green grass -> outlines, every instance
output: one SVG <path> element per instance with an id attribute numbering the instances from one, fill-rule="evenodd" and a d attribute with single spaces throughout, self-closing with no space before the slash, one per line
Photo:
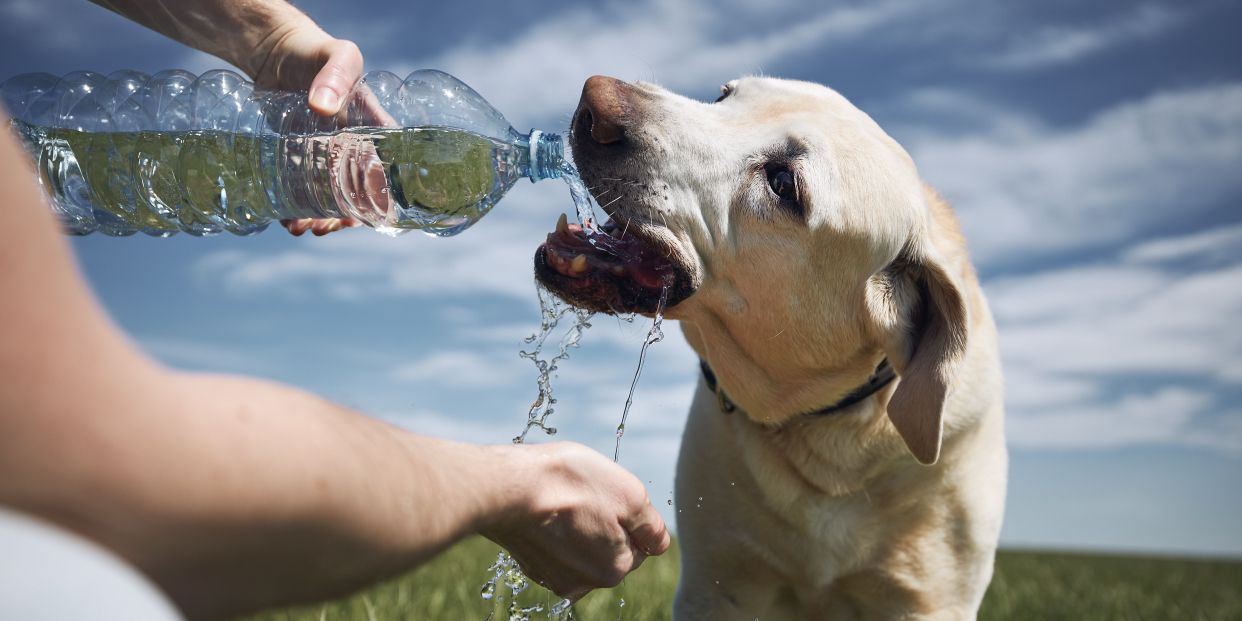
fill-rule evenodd
<path id="1" fill-rule="evenodd" d="M 1057 620 L 1078 619 L 1098 621 L 1151 619 L 1156 620 L 1242 619 L 1242 562 L 1127 556 L 1103 556 L 1082 554 L 1003 551 L 998 555 L 995 574 L 980 613 L 980 619 Z"/>
<path id="2" fill-rule="evenodd" d="M 996 573 L 980 614 L 981 619 L 1057 620 L 1242 619 L 1242 562 L 1005 551 L 998 555 Z M 343 600 L 257 615 L 246 621 L 301 621 L 484 620 L 492 609 L 478 594 L 498 549 L 487 540 L 473 539 L 463 542 L 424 567 Z M 666 556 L 650 559 L 618 588 L 593 592 L 575 606 L 575 617 L 582 621 L 628 619 L 646 621 L 668 620 L 678 572 L 678 554 L 675 547 Z M 523 604 L 542 603 L 546 608 L 558 599 L 533 586 L 520 598 Z M 494 620 L 508 619 L 498 606 Z"/>

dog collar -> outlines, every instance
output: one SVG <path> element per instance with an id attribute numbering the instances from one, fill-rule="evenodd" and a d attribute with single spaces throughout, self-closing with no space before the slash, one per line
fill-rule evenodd
<path id="1" fill-rule="evenodd" d="M 835 414 L 870 397 L 896 378 L 896 373 L 887 359 L 883 359 L 866 382 L 835 403 L 825 407 L 801 414 L 805 416 L 817 417 Z M 703 377 L 708 388 L 716 395 L 720 410 L 726 414 L 735 411 L 737 407 L 718 386 L 716 376 L 706 361 L 701 359 L 700 366 Z"/>

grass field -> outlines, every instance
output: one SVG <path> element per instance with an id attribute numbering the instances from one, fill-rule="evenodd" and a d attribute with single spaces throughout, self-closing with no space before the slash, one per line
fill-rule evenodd
<path id="1" fill-rule="evenodd" d="M 1242 562 L 1019 552 L 1008 551 L 999 553 L 996 573 L 980 614 L 980 619 L 1057 620 L 1242 620 Z M 489 564 L 495 559 L 497 548 L 486 540 L 474 539 L 461 543 L 425 567 L 351 597 L 330 603 L 264 613 L 246 621 L 299 621 L 484 620 L 492 609 L 479 595 Z M 678 555 L 675 548 L 663 557 L 651 559 L 616 589 L 594 592 L 575 606 L 575 618 L 584 621 L 628 619 L 639 621 L 670 619 L 670 604 L 677 583 Z M 526 605 L 540 603 L 547 607 L 557 599 L 534 586 L 520 599 Z M 493 620 L 508 619 L 498 607 Z"/>

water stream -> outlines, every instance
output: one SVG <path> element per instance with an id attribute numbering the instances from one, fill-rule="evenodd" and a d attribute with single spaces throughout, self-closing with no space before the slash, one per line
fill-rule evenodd
<path id="1" fill-rule="evenodd" d="M 532 430 L 537 429 L 550 436 L 557 434 L 557 429 L 547 423 L 556 403 L 551 382 L 560 362 L 568 358 L 571 350 L 578 347 L 584 333 L 591 325 L 592 312 L 565 304 L 543 286 L 537 285 L 541 319 L 539 331 L 524 340 L 524 344 L 532 347 L 519 353 L 521 357 L 532 361 L 537 370 L 537 395 L 527 412 L 527 420 L 520 434 L 512 439 L 515 444 L 524 443 Z M 518 597 L 529 585 L 529 581 L 522 573 L 516 561 L 506 551 L 500 551 L 496 561 L 488 569 L 489 577 L 480 590 L 480 596 L 494 605 L 486 620 L 492 621 L 496 613 L 495 606 L 507 599 L 507 621 L 530 621 L 533 614 L 544 612 L 544 605 L 537 603 L 527 607 L 519 604 Z M 666 278 L 651 326 L 641 347 L 637 369 L 634 374 L 616 433 L 614 462 L 619 459 L 620 446 L 635 392 L 649 346 L 663 339 L 662 320 L 671 285 L 671 279 Z M 562 172 L 575 203 L 577 219 L 584 230 L 595 233 L 597 220 L 590 194 L 573 167 L 567 164 Z M 547 608 L 548 621 L 573 621 L 573 601 L 562 599 Z M 549 358 L 543 353 L 550 336 L 561 323 L 562 319 L 571 314 L 574 321 L 561 336 L 556 353 Z M 618 599 L 618 620 L 625 605 L 624 597 Z M 601 236 L 591 235 L 587 238 L 595 245 Z M 623 321 L 634 322 L 634 315 L 620 317 Z"/>
<path id="2" fill-rule="evenodd" d="M 614 462 L 619 462 L 620 444 L 625 431 L 629 413 L 632 405 L 634 393 L 645 362 L 645 357 L 649 346 L 664 339 L 662 327 L 663 313 L 666 306 L 671 285 L 671 278 L 666 278 L 664 283 L 651 327 L 641 347 L 638 363 L 632 380 L 619 424 L 615 431 L 616 441 L 614 452 Z"/>

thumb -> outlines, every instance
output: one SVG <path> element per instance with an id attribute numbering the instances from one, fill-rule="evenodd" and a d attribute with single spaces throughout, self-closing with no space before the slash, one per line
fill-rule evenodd
<path id="1" fill-rule="evenodd" d="M 643 509 L 626 521 L 623 526 L 628 532 L 633 546 L 646 555 L 655 556 L 663 554 L 670 546 L 670 537 L 663 519 L 657 510 L 648 501 Z"/>
<path id="2" fill-rule="evenodd" d="M 309 92 L 309 106 L 315 113 L 325 116 L 335 115 L 340 109 L 341 103 L 362 75 L 363 65 L 362 54 L 355 43 L 345 40 L 336 40 L 328 45 L 328 58 L 312 82 Z"/>

